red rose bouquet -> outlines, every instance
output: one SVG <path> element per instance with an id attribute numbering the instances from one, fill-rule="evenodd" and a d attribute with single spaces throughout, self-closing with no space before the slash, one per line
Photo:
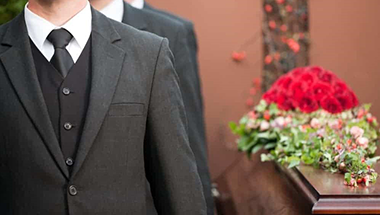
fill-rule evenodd
<path id="1" fill-rule="evenodd" d="M 298 68 L 279 78 L 272 86 L 269 91 L 263 95 L 263 99 L 269 104 L 276 103 L 281 110 L 291 110 L 298 109 L 305 113 L 311 113 L 321 108 L 333 114 L 354 108 L 359 104 L 357 97 L 349 87 L 333 73 L 320 67 L 308 67 L 304 68 Z"/>
<path id="2" fill-rule="evenodd" d="M 368 185 L 376 181 L 377 175 L 372 166 L 380 157 L 374 157 L 378 142 L 379 132 L 377 120 L 369 113 L 370 105 L 360 105 L 355 94 L 346 84 L 333 73 L 320 67 L 307 67 L 295 69 L 285 75 L 281 76 L 263 96 L 259 104 L 240 120 L 239 124 L 230 123 L 230 127 L 234 133 L 240 136 L 238 140 L 238 148 L 249 155 L 257 152 L 263 148 L 269 150 L 269 153 L 261 155 L 262 161 L 274 160 L 291 168 L 300 164 L 311 165 L 333 172 L 340 172 L 345 174 L 345 185 L 355 186 L 362 184 Z"/>

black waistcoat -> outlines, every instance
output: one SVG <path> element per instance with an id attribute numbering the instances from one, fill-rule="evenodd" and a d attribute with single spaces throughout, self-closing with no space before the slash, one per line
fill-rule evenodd
<path id="1" fill-rule="evenodd" d="M 85 120 L 89 99 L 91 80 L 91 37 L 83 50 L 78 60 L 70 70 L 67 76 L 63 78 L 50 62 L 45 58 L 31 40 L 31 44 L 32 52 L 39 81 L 44 97 L 53 127 L 60 144 L 67 165 L 70 170 L 74 163 L 78 144 L 80 140 Z"/>

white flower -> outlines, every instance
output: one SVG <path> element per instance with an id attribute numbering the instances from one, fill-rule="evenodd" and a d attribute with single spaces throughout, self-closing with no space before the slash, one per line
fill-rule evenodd
<path id="1" fill-rule="evenodd" d="M 285 123 L 285 118 L 283 117 L 279 117 L 275 119 L 276 124 L 280 127 L 284 127 Z"/>
<path id="2" fill-rule="evenodd" d="M 364 137 L 361 137 L 357 139 L 356 142 L 356 143 L 362 147 L 362 148 L 366 149 L 368 146 L 369 141 L 368 138 Z"/>
<path id="3" fill-rule="evenodd" d="M 332 120 L 331 122 L 330 120 L 328 124 L 330 128 L 335 129 L 340 129 L 340 124 L 338 120 Z"/>
<path id="4" fill-rule="evenodd" d="M 356 139 L 360 137 L 362 137 L 363 133 L 364 135 L 364 130 L 360 128 L 357 126 L 353 126 L 350 130 L 350 134 Z"/>
<path id="5" fill-rule="evenodd" d="M 316 118 L 313 118 L 311 121 L 310 125 L 312 126 L 310 127 L 317 129 L 321 127 L 320 121 Z"/>
<path id="6" fill-rule="evenodd" d="M 265 131 L 269 129 L 270 128 L 270 124 L 266 121 L 262 121 L 260 125 L 260 131 Z"/>

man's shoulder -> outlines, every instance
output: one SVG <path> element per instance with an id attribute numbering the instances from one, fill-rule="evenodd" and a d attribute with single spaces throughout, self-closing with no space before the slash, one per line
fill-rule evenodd
<path id="1" fill-rule="evenodd" d="M 176 20 L 170 18 L 162 14 L 149 10 L 144 9 L 140 10 L 126 4 L 126 9 L 125 13 L 131 13 L 129 14 L 125 14 L 126 18 L 127 17 L 124 21 L 129 24 L 133 26 L 147 31 L 158 35 L 163 37 L 167 37 L 170 40 L 177 36 L 181 32 L 186 32 L 184 25 L 180 22 Z"/>
<path id="2" fill-rule="evenodd" d="M 183 24 L 188 31 L 194 31 L 194 26 L 193 22 L 185 18 L 174 14 L 167 11 L 151 7 L 150 5 L 147 9 L 143 9 L 146 10 L 148 10 L 159 14 L 167 17 Z"/>
<path id="3" fill-rule="evenodd" d="M 150 10 L 142 9 L 141 12 L 147 19 L 147 20 L 152 26 L 155 25 L 158 27 L 162 27 L 168 29 L 178 30 L 182 30 L 184 26 L 183 27 L 183 23 L 177 20 L 171 18 L 162 14 Z"/>
<path id="4" fill-rule="evenodd" d="M 149 32 L 141 31 L 129 25 L 125 24 L 109 19 L 110 22 L 118 34 L 120 35 L 121 39 L 125 45 L 136 47 L 136 46 L 141 47 L 145 47 L 149 49 L 155 47 L 160 47 L 162 43 L 163 39 L 163 38 L 159 36 Z"/>

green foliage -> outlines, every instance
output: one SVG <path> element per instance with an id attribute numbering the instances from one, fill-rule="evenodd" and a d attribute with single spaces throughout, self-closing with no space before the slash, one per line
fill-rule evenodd
<path id="1" fill-rule="evenodd" d="M 0 25 L 5 23 L 9 21 L 18 15 L 23 9 L 27 1 L 28 0 L 0 0 Z"/>

